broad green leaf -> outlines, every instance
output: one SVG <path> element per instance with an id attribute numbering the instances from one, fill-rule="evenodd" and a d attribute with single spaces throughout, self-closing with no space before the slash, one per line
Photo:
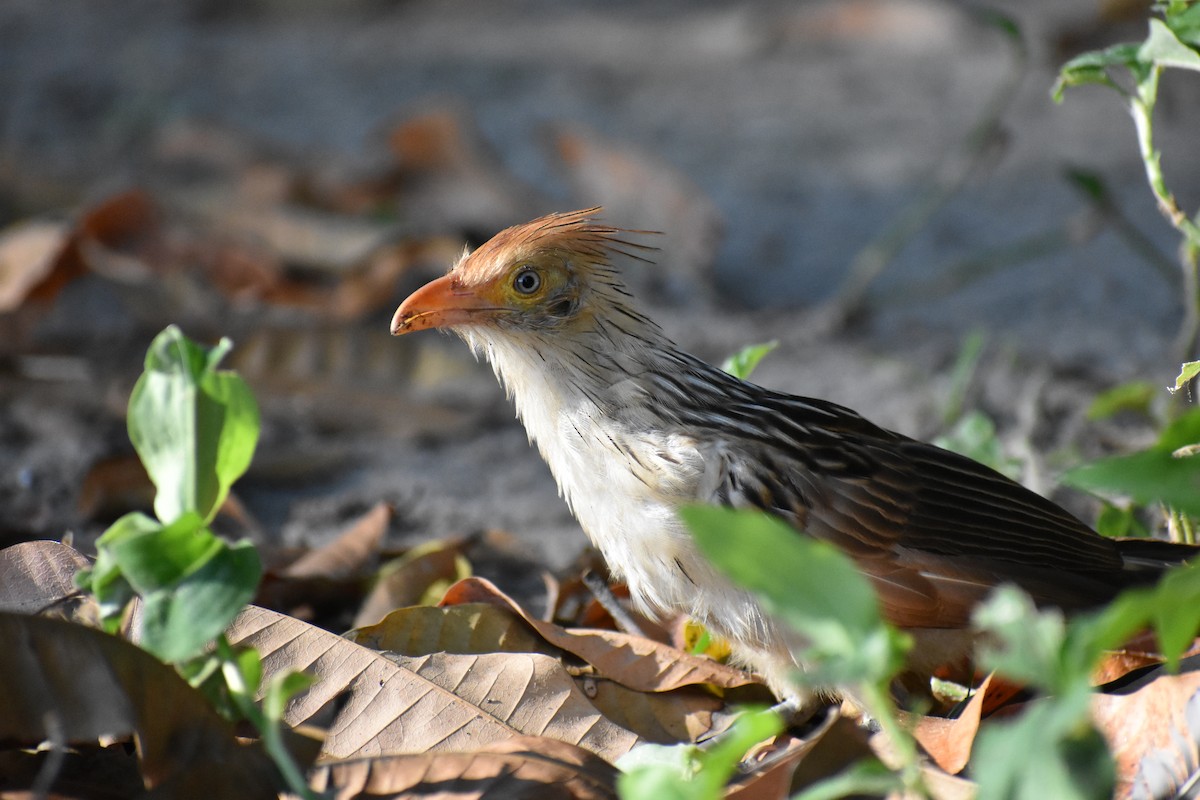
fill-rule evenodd
<path id="1" fill-rule="evenodd" d="M 1154 627 L 1169 669 L 1177 671 L 1181 654 L 1189 648 L 1200 630 L 1200 566 L 1191 564 L 1172 570 L 1155 588 L 1150 605 Z"/>
<path id="2" fill-rule="evenodd" d="M 972 762 L 972 776 L 978 786 L 978 800 L 1092 800 L 1111 797 L 1115 779 L 1115 770 L 1104 739 L 1090 724 L 1089 709 L 1090 694 L 1085 684 L 1067 695 L 1038 700 L 1028 704 L 1025 712 L 1013 720 L 994 721 L 982 728 L 974 744 Z"/>
<path id="3" fill-rule="evenodd" d="M 124 537 L 107 544 L 105 549 L 112 554 L 122 573 L 138 593 L 144 595 L 160 589 L 172 588 L 189 575 L 197 571 L 226 546 L 205 525 L 203 520 L 193 512 L 187 512 L 170 525 Z"/>
<path id="4" fill-rule="evenodd" d="M 703 506 L 688 506 L 680 512 L 704 554 L 738 584 L 758 594 L 768 611 L 800 633 L 808 645 L 804 660 L 813 662 L 806 676 L 817 682 L 879 681 L 890 677 L 902 662 L 907 641 L 883 624 L 874 590 L 850 560 L 828 544 L 806 536 L 780 520 L 758 512 Z"/>
<path id="5" fill-rule="evenodd" d="M 765 343 L 750 345 L 729 357 L 721 366 L 724 371 L 742 380 L 747 380 L 762 359 L 779 345 L 777 341 L 771 341 Z"/>
<path id="6" fill-rule="evenodd" d="M 1157 385 L 1148 381 L 1131 381 L 1116 386 L 1102 393 L 1093 400 L 1088 409 L 1086 415 L 1089 420 L 1105 419 L 1123 411 L 1132 411 L 1149 415 L 1152 401 L 1161 390 Z"/>
<path id="7" fill-rule="evenodd" d="M 1166 426 L 1160 434 L 1155 448 L 1167 452 L 1173 452 L 1183 447 L 1200 442 L 1200 408 L 1194 408 L 1181 415 Z"/>
<path id="8" fill-rule="evenodd" d="M 1096 520 L 1095 529 L 1102 535 L 1109 538 L 1132 537 L 1148 537 L 1150 532 L 1137 516 L 1132 507 L 1123 507 L 1105 502 Z"/>
<path id="9" fill-rule="evenodd" d="M 100 599 L 110 584 L 121 577 L 121 569 L 112 548 L 121 542 L 155 533 L 164 527 L 161 523 L 140 512 L 131 512 L 118 519 L 96 540 L 97 559 L 91 571 L 89 581 L 90 590 Z"/>
<path id="10" fill-rule="evenodd" d="M 972 618 L 974 626 L 987 635 L 978 648 L 979 661 L 986 667 L 1012 679 L 1038 686 L 1052 692 L 1062 690 L 1068 679 L 1062 674 L 1060 653 L 1066 634 L 1066 626 L 1062 613 L 1057 610 L 1038 611 L 1029 595 L 1013 586 L 1002 586 L 974 610 Z"/>
<path id="11" fill-rule="evenodd" d="M 1200 457 L 1175 458 L 1171 452 L 1160 449 L 1152 449 L 1131 455 L 1106 458 L 1074 468 L 1062 476 L 1062 481 L 1071 486 L 1104 495 L 1127 495 L 1142 505 L 1158 502 L 1188 514 L 1200 515 Z"/>
<path id="12" fill-rule="evenodd" d="M 207 521 L 215 515 L 233 482 L 248 468 L 257 439 L 259 422 L 257 406 L 246 384 L 233 373 L 214 370 L 217 363 L 230 347 L 226 340 L 209 352 L 187 339 L 177 327 L 170 326 L 154 340 L 146 356 L 145 370 L 131 394 L 128 423 L 130 437 L 157 490 L 154 510 L 161 521 L 168 524 L 191 510 Z"/>
<path id="13" fill-rule="evenodd" d="M 1182 364 L 1180 372 L 1177 376 L 1173 387 L 1168 387 L 1168 390 L 1173 393 L 1177 392 L 1182 388 L 1200 373 L 1200 361 L 1192 361 Z M 1200 10 L 1200 5 L 1196 7 Z"/>
<path id="14" fill-rule="evenodd" d="M 1165 22 L 1178 38 L 1182 42 L 1193 47 L 1200 47 L 1200 4 L 1192 2 L 1185 3 L 1171 3 L 1167 11 Z"/>
<path id="15" fill-rule="evenodd" d="M 152 592 L 144 597 L 141 644 L 147 650 L 168 662 L 180 661 L 196 655 L 213 639 L 223 632 L 242 608 L 253 598 L 261 572 L 261 564 L 257 553 L 249 542 L 240 542 L 221 550 L 176 589 L 165 589 Z"/>
<path id="16" fill-rule="evenodd" d="M 1180 40 L 1167 24 L 1157 19 L 1150 19 L 1150 34 L 1139 50 L 1138 55 L 1140 60 L 1166 66 L 1200 71 L 1200 53 Z"/>

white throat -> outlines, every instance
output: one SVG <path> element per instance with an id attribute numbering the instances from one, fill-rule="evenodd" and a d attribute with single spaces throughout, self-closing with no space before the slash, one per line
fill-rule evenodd
<path id="1" fill-rule="evenodd" d="M 628 583 L 632 597 L 650 612 L 682 611 L 709 623 L 721 622 L 718 629 L 735 639 L 763 639 L 765 622 L 755 603 L 716 572 L 699 553 L 676 513 L 680 505 L 700 501 L 706 471 L 713 468 L 711 454 L 684 431 L 664 429 L 646 374 L 652 353 L 605 353 L 620 362 L 622 381 L 600 380 L 579 363 L 580 354 L 552 345 L 540 347 L 522 337 L 463 329 L 459 334 L 488 360 L 515 403 L 517 413 L 554 475 L 558 488 L 589 538 L 604 555 L 612 571 Z M 730 618 L 729 608 L 743 609 Z M 727 609 L 715 616 L 712 609 Z"/>

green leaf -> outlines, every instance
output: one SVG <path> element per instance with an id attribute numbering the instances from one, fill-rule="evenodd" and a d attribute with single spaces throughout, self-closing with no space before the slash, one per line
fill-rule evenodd
<path id="1" fill-rule="evenodd" d="M 1149 415 L 1152 401 L 1160 390 L 1158 386 L 1148 381 L 1131 381 L 1112 388 L 1102 393 L 1094 399 L 1087 411 L 1086 417 L 1091 420 L 1099 420 L 1108 418 L 1122 411 L 1133 411 Z"/>
<path id="2" fill-rule="evenodd" d="M 131 394 L 128 423 L 130 437 L 157 490 L 154 510 L 161 521 L 169 524 L 190 510 L 211 521 L 227 495 L 230 485 L 247 469 L 253 454 L 259 430 L 258 408 L 246 384 L 235 374 L 214 369 L 231 345 L 226 340 L 209 352 L 188 340 L 176 326 L 170 326 L 155 338 L 147 354 L 144 371 Z"/>
<path id="3" fill-rule="evenodd" d="M 997 436 L 994 422 L 983 412 L 975 410 L 962 416 L 951 431 L 935 438 L 933 443 L 939 447 L 959 453 L 988 466 L 1014 479 L 1020 476 L 1020 461 L 1005 456 L 1002 444 Z"/>
<path id="4" fill-rule="evenodd" d="M 1200 373 L 1200 361 L 1193 361 L 1182 364 L 1181 369 L 1175 380 L 1174 387 L 1168 387 L 1168 391 L 1174 393 L 1180 390 Z"/>
<path id="5" fill-rule="evenodd" d="M 208 530 L 201 517 L 189 511 L 170 525 L 125 536 L 106 544 L 106 549 L 111 552 L 121 572 L 137 592 L 144 595 L 157 590 L 172 587 L 199 569 L 225 547 L 224 543 Z"/>
<path id="6" fill-rule="evenodd" d="M 1085 685 L 1065 696 L 1042 699 L 1029 704 L 1026 711 L 1014 720 L 995 721 L 983 727 L 974 744 L 972 776 L 978 786 L 978 800 L 1091 800 L 1111 797 L 1115 779 L 1113 763 L 1103 737 L 1091 727 L 1089 716 L 1089 691 Z"/>
<path id="7" fill-rule="evenodd" d="M 1156 633 L 1169 669 L 1178 670 L 1180 657 L 1191 645 L 1200 629 L 1200 566 L 1190 564 L 1170 571 L 1155 588 L 1149 604 Z"/>
<path id="8" fill-rule="evenodd" d="M 1166 16 L 1166 23 L 1182 43 L 1195 47 L 1200 47 L 1200 5 L 1193 2 L 1171 3 L 1168 8 Z"/>
<path id="9" fill-rule="evenodd" d="M 1139 520 L 1132 507 L 1123 507 L 1105 502 L 1095 524 L 1096 531 L 1107 538 L 1132 537 L 1148 537 L 1150 532 L 1143 523 Z"/>
<path id="10" fill-rule="evenodd" d="M 617 762 L 622 772 L 618 779 L 618 794 L 625 800 L 658 800 L 662 798 L 674 798 L 678 800 L 717 800 L 723 796 L 723 790 L 747 752 L 754 746 L 781 732 L 784 726 L 778 715 L 769 709 L 752 709 L 740 714 L 727 733 L 723 734 L 709 749 L 688 745 L 643 745 L 633 749 Z"/>
<path id="11" fill-rule="evenodd" d="M 762 343 L 748 346 L 728 358 L 722 365 L 722 369 L 728 373 L 746 381 L 762 359 L 779 345 L 777 341 Z"/>
<path id="12" fill-rule="evenodd" d="M 1157 19 L 1150 19 L 1150 35 L 1138 51 L 1139 60 L 1159 65 L 1200 71 L 1200 53 L 1180 40 L 1167 24 Z"/>
<path id="13" fill-rule="evenodd" d="M 1051 692 L 1061 691 L 1071 678 L 1062 674 L 1060 653 L 1066 634 L 1066 626 L 1062 613 L 1056 609 L 1038 611 L 1029 595 L 1013 586 L 1002 586 L 976 608 L 972 616 L 974 627 L 987 634 L 978 647 L 978 659 L 989 669 L 1015 680 L 1037 686 Z"/>
<path id="14" fill-rule="evenodd" d="M 197 654 L 212 640 L 224 631 L 244 606 L 252 600 L 261 574 L 261 565 L 257 552 L 249 542 L 241 542 L 222 549 L 176 589 L 162 589 L 144 596 L 141 645 L 166 662 L 181 661 Z"/>
<path id="15" fill-rule="evenodd" d="M 1112 79 L 1109 74 L 1109 69 L 1115 67 L 1125 67 L 1136 75 L 1142 74 L 1149 66 L 1139 60 L 1140 45 L 1136 43 L 1123 43 L 1098 51 L 1086 52 L 1068 61 L 1060 70 L 1059 76 L 1052 90 L 1052 97 L 1057 102 L 1061 102 L 1065 88 L 1088 84 L 1098 84 L 1107 86 L 1120 92 L 1125 93 Z"/>
<path id="16" fill-rule="evenodd" d="M 1062 475 L 1062 481 L 1071 486 L 1104 495 L 1127 495 L 1142 505 L 1158 502 L 1188 514 L 1200 515 L 1200 457 L 1176 458 L 1170 452 L 1156 448 L 1131 455 L 1106 458 L 1075 468 Z"/>
<path id="17" fill-rule="evenodd" d="M 316 679 L 309 674 L 293 671 L 273 673 L 270 679 L 263 700 L 263 712 L 269 722 L 276 724 L 282 723 L 284 712 L 289 701 L 301 692 L 312 686 Z"/>
<path id="18" fill-rule="evenodd" d="M 689 506 L 679 512 L 705 555 L 737 583 L 759 595 L 767 611 L 799 632 L 808 644 L 803 660 L 812 664 L 804 677 L 816 683 L 873 682 L 889 678 L 901 665 L 908 641 L 882 623 L 876 596 L 869 582 L 848 558 L 828 544 L 808 537 L 777 518 L 757 512 L 705 506 Z"/>
<path id="19" fill-rule="evenodd" d="M 1166 452 L 1173 452 L 1188 445 L 1200 443 L 1200 408 L 1194 408 L 1178 417 L 1165 427 L 1159 435 L 1159 439 L 1154 448 Z"/>

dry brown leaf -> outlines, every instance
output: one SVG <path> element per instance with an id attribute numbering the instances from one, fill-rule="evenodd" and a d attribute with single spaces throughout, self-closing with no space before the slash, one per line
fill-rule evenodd
<path id="1" fill-rule="evenodd" d="M 126 640 L 83 626 L 55 619 L 0 613 L 0 640 L 6 644 L 0 652 L 0 740 L 36 744 L 51 737 L 61 742 L 90 742 L 102 737 L 137 736 L 145 783 L 169 796 L 209 800 L 219 796 L 276 798 L 274 767 L 258 748 L 238 746 L 231 725 L 219 717 L 202 694 L 188 686 L 176 672 Z"/>
<path id="2" fill-rule="evenodd" d="M 840 715 L 822 732 L 819 738 L 793 771 L 792 791 L 796 791 L 837 774 L 851 764 L 862 759 L 876 756 L 869 743 L 869 737 L 865 729 L 855 721 Z"/>
<path id="3" fill-rule="evenodd" d="M 430 542 L 417 547 L 381 568 L 379 577 L 355 618 L 354 627 L 359 628 L 377 623 L 393 610 L 420 604 L 429 605 L 438 601 L 451 584 L 470 575 L 470 565 L 463 555 L 464 542 L 459 539 L 447 542 Z M 396 649 L 388 647 L 379 649 Z"/>
<path id="4" fill-rule="evenodd" d="M 30 220 L 16 224 L 0 232 L 0 312 L 8 312 L 20 307 L 30 295 L 51 296 L 65 283 L 82 272 L 78 260 L 71 262 L 61 257 L 69 238 L 69 228 L 65 223 Z M 61 270 L 63 274 L 55 274 Z"/>
<path id="5" fill-rule="evenodd" d="M 349 632 L 346 638 L 371 648 L 413 657 L 436 652 L 458 654 L 490 654 L 504 652 L 539 653 L 557 658 L 562 651 L 530 629 L 529 625 L 508 610 L 487 604 L 475 603 L 441 608 L 419 607 L 404 608 L 391 613 L 380 624 Z M 712 731 L 714 724 L 713 716 L 726 706 L 724 702 L 699 686 L 689 686 L 670 692 L 640 692 L 592 674 L 575 676 L 575 683 L 590 702 L 607 720 L 635 733 L 642 739 L 658 743 L 691 742 Z"/>
<path id="6" fill-rule="evenodd" d="M 913 735 L 938 766 L 947 773 L 954 775 L 962 771 L 969 760 L 974 740 L 978 730 L 992 676 L 988 675 L 974 692 L 958 717 L 951 719 L 940 717 L 922 716 L 911 725 Z"/>
<path id="7" fill-rule="evenodd" d="M 321 765 L 310 772 L 310 785 L 317 791 L 335 790 L 337 800 L 365 797 L 426 798 L 452 793 L 457 797 L 502 797 L 508 800 L 527 798 L 531 800 L 601 800 L 615 797 L 616 769 L 587 750 L 545 737 L 520 736 L 466 753 L 433 753 L 386 756 Z"/>
<path id="8" fill-rule="evenodd" d="M 65 285 L 91 269 L 110 270 L 121 260 L 116 254 L 118 250 L 143 250 L 158 230 L 158 213 L 147 192 L 135 189 L 116 194 L 87 209 L 74 225 L 33 221 L 20 224 L 0 233 L 0 312 L 11 311 L 28 302 L 49 303 Z"/>
<path id="9" fill-rule="evenodd" d="M 461 656 L 462 661 L 440 664 L 410 660 L 403 666 L 374 651 L 290 617 L 252 606 L 237 617 L 228 634 L 232 642 L 258 648 L 267 673 L 294 669 L 307 671 L 316 679 L 314 684 L 290 703 L 284 718 L 292 725 L 308 722 L 328 707 L 335 711 L 323 752 L 337 758 L 383 753 L 470 750 L 523 733 L 554 735 L 574 744 L 584 743 L 602 755 L 623 753 L 636 737 L 609 724 L 581 698 L 572 698 L 570 680 L 563 674 L 555 687 L 554 659 L 542 656 L 497 654 L 484 668 L 478 656 Z M 448 669 L 454 669 L 456 682 L 444 684 Z M 556 707 L 569 701 L 570 711 Z M 455 692 L 468 692 L 470 700 Z"/>
<path id="10" fill-rule="evenodd" d="M 836 708 L 831 708 L 823 721 L 812 731 L 801 737 L 784 734 L 776 739 L 774 744 L 760 751 L 759 756 L 763 763 L 749 773 L 738 777 L 728 785 L 725 796 L 729 800 L 757 800 L 761 798 L 787 798 L 790 794 L 796 768 L 841 717 Z"/>
<path id="11" fill-rule="evenodd" d="M 487 713 L 505 720 L 525 734 L 544 736 L 580 746 L 610 761 L 616 760 L 639 742 L 637 735 L 601 715 L 577 686 L 558 658 L 536 653 L 495 653 L 476 655 L 433 653 L 421 656 L 392 656 L 398 664 L 426 678 Z"/>
<path id="12" fill-rule="evenodd" d="M 79 491 L 77 506 L 80 515 L 87 519 L 114 519 L 131 510 L 152 508 L 156 490 L 140 460 L 134 452 L 100 460 L 93 464 L 84 476 Z"/>
<path id="13" fill-rule="evenodd" d="M 1115 797 L 1129 797 L 1135 788 L 1139 770 L 1148 759 L 1176 778 L 1187 777 L 1197 763 L 1196 749 L 1200 739 L 1200 707 L 1196 707 L 1196 718 L 1189 723 L 1189 704 L 1200 690 L 1200 671 L 1194 670 L 1171 676 L 1161 669 L 1138 680 L 1119 694 L 1097 694 L 1092 699 L 1092 716 L 1098 728 L 1108 741 L 1116 762 L 1118 784 Z M 1148 792 L 1145 796 L 1161 796 Z M 1192 759 L 1190 768 L 1186 758 Z"/>
<path id="14" fill-rule="evenodd" d="M 582 659 L 597 669 L 600 674 L 638 691 L 671 691 L 684 686 L 709 684 L 723 688 L 746 686 L 756 682 L 752 676 L 738 669 L 698 656 L 694 656 L 655 641 L 614 631 L 592 630 L 567 630 L 529 615 L 492 583 L 480 578 L 469 578 L 450 588 L 441 604 L 446 606 L 464 603 L 487 603 L 507 609 L 521 618 L 550 643 Z"/>
<path id="15" fill-rule="evenodd" d="M 1166 661 L 1154 630 L 1147 630 L 1139 633 L 1126 642 L 1120 650 L 1108 652 L 1102 658 L 1098 666 L 1094 669 L 1091 677 L 1093 685 L 1100 686 L 1118 680 L 1139 669 L 1161 664 Z M 1200 638 L 1181 654 L 1181 659 L 1200 654 Z"/>
<path id="16" fill-rule="evenodd" d="M 394 509 L 386 503 L 377 503 L 374 507 L 354 521 L 344 532 L 331 542 L 306 554 L 282 571 L 285 576 L 295 578 L 324 577 L 329 578 L 342 578 L 368 571 L 377 558 L 390 523 L 394 516 Z"/>
<path id="17" fill-rule="evenodd" d="M 608 720 L 635 733 L 645 741 L 662 744 L 693 742 L 712 734 L 717 724 L 713 718 L 721 713 L 727 704 L 709 692 L 697 687 L 686 687 L 670 692 L 642 692 L 633 690 L 613 681 L 583 675 L 576 678 L 576 683 L 589 700 Z M 732 711 L 727 716 L 737 716 Z"/>
<path id="18" fill-rule="evenodd" d="M 557 655 L 558 651 L 507 610 L 487 604 L 464 604 L 447 608 L 423 606 L 413 606 L 393 611 L 378 623 L 349 631 L 345 637 L 372 650 L 384 650 L 410 656 L 416 656 L 434 652 L 445 652 L 459 654 L 480 654 L 500 652 L 519 652 Z"/>
<path id="19" fill-rule="evenodd" d="M 82 594 L 74 584 L 74 576 L 80 570 L 90 566 L 90 562 L 76 550 L 60 543 L 51 541 L 33 541 L 16 544 L 0 551 L 0 611 L 27 614 L 50 612 L 81 622 L 94 622 L 97 618 L 95 604 L 91 597 Z"/>

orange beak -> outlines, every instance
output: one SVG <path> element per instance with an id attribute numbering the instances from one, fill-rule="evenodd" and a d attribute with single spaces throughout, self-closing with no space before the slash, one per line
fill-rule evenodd
<path id="1" fill-rule="evenodd" d="M 469 323 L 478 313 L 499 310 L 493 303 L 487 302 L 472 289 L 466 289 L 452 281 L 452 275 L 448 274 L 427 284 L 408 297 L 395 312 L 391 324 L 391 335 L 401 335 L 415 331 L 449 327 Z"/>

